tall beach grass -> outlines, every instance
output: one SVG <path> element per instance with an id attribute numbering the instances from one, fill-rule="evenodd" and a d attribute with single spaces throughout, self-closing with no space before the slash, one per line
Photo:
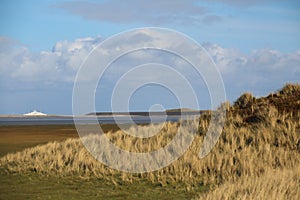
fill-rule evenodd
<path id="1" fill-rule="evenodd" d="M 191 127 L 198 127 L 194 140 L 186 152 L 177 160 L 168 166 L 153 172 L 139 173 L 132 174 L 112 169 L 97 161 L 85 148 L 80 139 L 68 139 L 62 142 L 54 142 L 26 149 L 18 153 L 8 154 L 0 159 L 0 169 L 12 173 L 36 173 L 42 175 L 63 177 L 64 176 L 79 176 L 86 179 L 91 178 L 103 179 L 113 184 L 138 183 L 145 180 L 162 186 L 183 184 L 187 191 L 199 186 L 207 186 L 211 188 L 210 192 L 198 198 L 216 199 L 250 199 L 254 198 L 263 199 L 268 196 L 281 199 L 298 199 L 300 191 L 299 169 L 300 165 L 300 86 L 296 84 L 289 84 L 277 92 L 266 97 L 256 98 L 249 93 L 243 95 L 232 105 L 226 104 L 227 108 L 226 121 L 221 135 L 214 149 L 204 159 L 199 159 L 198 155 L 210 122 L 211 110 L 201 115 L 199 125 L 194 121 L 189 122 Z M 175 136 L 181 124 L 168 122 L 164 124 L 144 126 L 136 128 L 129 128 L 129 131 L 138 133 L 149 131 L 160 130 L 155 136 L 148 138 L 137 138 L 120 131 L 110 132 L 100 136 L 92 134 L 86 136 L 84 140 L 97 141 L 97 137 L 106 137 L 118 147 L 131 152 L 150 152 L 166 146 Z"/>

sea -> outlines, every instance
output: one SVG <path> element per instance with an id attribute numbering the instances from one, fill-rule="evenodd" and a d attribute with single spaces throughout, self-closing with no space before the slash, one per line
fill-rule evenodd
<path id="1" fill-rule="evenodd" d="M 87 116 L 75 116 L 77 117 L 69 116 L 0 116 L 0 126 L 24 125 L 62 125 L 75 124 L 75 122 L 78 124 L 97 124 L 95 123 L 104 124 L 141 124 L 158 123 L 167 121 L 174 122 L 179 121 L 184 118 L 180 115 L 164 116 L 132 116 L 126 115 L 128 116 L 99 116 L 95 117 Z"/>

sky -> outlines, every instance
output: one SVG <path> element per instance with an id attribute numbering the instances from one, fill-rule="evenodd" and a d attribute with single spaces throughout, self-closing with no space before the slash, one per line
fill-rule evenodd
<path id="1" fill-rule="evenodd" d="M 145 27 L 158 27 L 171 29 L 182 33 L 199 43 L 208 53 L 216 64 L 222 78 L 227 99 L 232 102 L 244 92 L 250 92 L 257 96 L 263 96 L 282 87 L 286 83 L 300 83 L 300 2 L 291 0 L 255 0 L 251 1 L 225 0 L 174 0 L 170 1 L 144 0 L 77 1 L 33 0 L 24 1 L 10 0 L 0 0 L 0 114 L 20 114 L 29 112 L 35 109 L 50 114 L 72 114 L 72 98 L 74 82 L 81 65 L 92 50 L 103 41 L 116 34 L 133 29 Z M 113 87 L 122 75 L 120 71 L 129 70 L 137 60 L 151 63 L 152 59 L 170 65 L 175 64 L 166 60 L 173 56 L 162 53 L 141 51 L 121 60 L 110 68 L 102 82 L 98 86 L 95 97 L 96 111 L 112 111 L 111 103 Z M 159 104 L 166 109 L 179 107 L 177 96 L 166 88 L 153 84 L 137 89 L 129 101 L 129 109 L 133 111 L 149 110 Z M 193 77 L 188 73 L 190 68 L 186 66 L 185 70 L 188 81 L 190 79 L 199 99 L 199 109 L 206 109 L 211 107 L 209 92 L 205 86 L 205 81 Z M 150 81 L 151 73 L 143 73 L 138 77 Z M 176 77 L 171 77 L 171 73 L 167 77 L 174 80 L 174 88 L 176 81 Z M 123 85 L 130 84 L 129 80 Z"/>

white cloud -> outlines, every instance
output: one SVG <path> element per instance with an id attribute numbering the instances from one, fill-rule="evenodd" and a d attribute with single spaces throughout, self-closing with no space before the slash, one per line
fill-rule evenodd
<path id="1" fill-rule="evenodd" d="M 252 91 L 256 94 L 261 95 L 280 87 L 287 82 L 300 82 L 300 50 L 295 52 L 285 53 L 275 49 L 262 49 L 246 54 L 237 49 L 225 48 L 216 44 L 205 43 L 203 46 L 211 56 L 220 71 L 225 82 L 225 86 L 229 97 L 233 99 L 242 92 L 247 91 Z M 94 37 L 82 38 L 71 41 L 60 41 L 56 43 L 51 51 L 32 52 L 27 48 L 8 38 L 0 37 L 0 77 L 2 81 L 6 80 L 16 82 L 21 81 L 25 82 L 54 83 L 59 85 L 61 83 L 72 83 L 77 72 L 82 62 L 94 47 L 101 41 L 101 37 Z M 171 66 L 175 66 L 177 70 L 192 81 L 194 72 L 189 68 L 186 62 L 171 56 L 166 53 L 161 53 L 153 51 L 139 51 L 130 55 L 126 58 L 122 59 L 107 71 L 107 81 L 115 80 L 130 68 L 139 64 L 144 64 L 153 61 Z M 178 47 L 187 55 L 191 55 L 194 53 L 192 49 L 183 49 L 179 41 L 172 44 L 164 41 L 161 41 L 154 37 L 150 37 L 149 33 L 140 33 L 139 38 L 142 40 L 147 39 L 145 45 L 157 44 L 167 47 L 171 45 Z M 106 49 L 108 56 L 112 52 L 110 48 L 128 48 L 125 46 L 113 44 Z M 127 40 L 126 45 L 136 46 L 136 40 Z M 146 73 L 136 78 L 141 78 L 148 75 Z M 155 77 L 152 73 L 151 76 Z"/>
<path id="2" fill-rule="evenodd" d="M 225 48 L 215 44 L 205 44 L 204 46 L 211 55 L 220 70 L 226 85 L 227 92 L 235 93 L 234 100 L 241 92 L 252 91 L 257 95 L 264 95 L 275 89 L 281 88 L 284 83 L 289 82 L 300 82 L 300 56 L 299 51 L 287 53 L 283 53 L 278 50 L 272 49 L 264 49 L 256 50 L 248 54 L 245 54 L 240 51 L 235 49 Z"/>
<path id="3" fill-rule="evenodd" d="M 236 67 L 240 67 L 245 65 L 247 63 L 247 59 L 246 55 L 244 55 L 237 49 L 224 48 L 219 45 L 215 44 L 208 43 L 204 43 L 203 46 L 207 51 L 216 64 L 220 71 L 224 74 L 234 73 Z"/>
<path id="4" fill-rule="evenodd" d="M 14 42 L 8 38 L 2 38 L 1 41 L 5 40 L 6 42 L 0 44 L 0 63 L 1 77 L 11 79 L 23 81 L 56 82 L 57 81 L 73 81 L 77 71 L 81 63 L 92 49 L 98 44 L 101 39 L 100 37 L 93 38 L 89 37 L 87 38 L 81 38 L 71 42 L 67 41 L 60 41 L 56 43 L 51 51 L 32 52 L 26 46 L 16 46 Z"/>

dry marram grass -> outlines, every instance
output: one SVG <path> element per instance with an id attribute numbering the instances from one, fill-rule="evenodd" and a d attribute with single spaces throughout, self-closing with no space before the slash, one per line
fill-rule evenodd
<path id="1" fill-rule="evenodd" d="M 218 188 L 208 193 L 209 194 L 204 194 L 194 199 L 217 200 L 231 200 L 254 199 L 282 200 L 296 200 L 300 199 L 300 166 L 287 170 L 288 169 L 283 170 L 269 171 L 261 176 L 248 177 L 248 176 L 243 177 L 235 182 L 227 182 L 222 185 Z"/>
<path id="2" fill-rule="evenodd" d="M 289 197 L 295 194 L 299 196 L 299 181 L 300 151 L 300 126 L 299 121 L 300 111 L 299 107 L 300 91 L 300 86 L 296 84 L 292 86 L 288 85 L 277 93 L 266 97 L 257 99 L 248 94 L 243 96 L 232 106 L 227 108 L 227 117 L 223 132 L 217 144 L 210 154 L 201 160 L 198 156 L 204 136 L 209 124 L 211 112 L 207 112 L 201 116 L 198 130 L 193 142 L 187 151 L 177 160 L 167 167 L 153 172 L 132 174 L 111 169 L 95 160 L 84 147 L 79 139 L 69 139 L 63 142 L 54 142 L 28 149 L 21 152 L 6 155 L 0 159 L 1 168 L 9 172 L 26 173 L 34 173 L 60 176 L 77 175 L 84 178 L 95 177 L 109 181 L 115 184 L 119 184 L 123 182 L 132 183 L 146 180 L 162 185 L 183 183 L 189 191 L 200 185 L 209 185 L 215 189 L 204 198 L 213 198 L 215 194 L 219 199 L 233 199 L 263 198 L 269 195 L 281 198 Z M 153 125 L 135 128 L 131 128 L 130 131 L 143 132 L 154 132 L 158 127 L 162 127 L 159 133 L 152 137 L 144 139 L 133 137 L 121 131 L 107 133 L 101 136 L 106 137 L 119 147 L 132 152 L 149 152 L 165 146 L 173 139 L 177 132 L 179 123 L 166 123 L 162 125 Z M 95 141 L 95 135 L 88 135 L 85 140 Z M 189 128 L 194 128 L 197 124 L 191 120 Z M 265 181 L 275 182 L 272 184 Z M 293 96 L 289 96 L 292 91 Z"/>

